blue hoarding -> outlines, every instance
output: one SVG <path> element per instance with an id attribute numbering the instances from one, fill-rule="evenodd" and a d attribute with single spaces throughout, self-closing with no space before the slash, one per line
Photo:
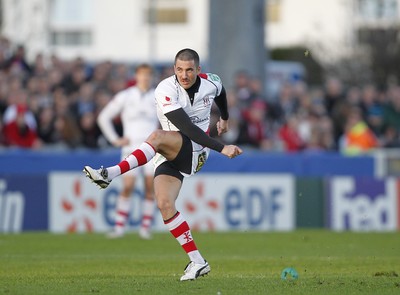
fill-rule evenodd
<path id="1" fill-rule="evenodd" d="M 17 232 L 29 230 L 48 230 L 48 182 L 46 174 L 40 175 L 8 175 L 0 174 L 0 232 Z"/>

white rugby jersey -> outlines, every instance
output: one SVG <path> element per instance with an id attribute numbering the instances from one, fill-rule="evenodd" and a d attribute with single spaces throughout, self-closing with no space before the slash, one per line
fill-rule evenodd
<path id="1" fill-rule="evenodd" d="M 155 91 L 157 110 L 157 115 L 163 130 L 171 130 L 176 131 L 179 129 L 171 123 L 167 118 L 165 114 L 175 110 L 181 108 L 187 113 L 193 123 L 203 130 L 204 132 L 208 132 L 210 123 L 210 116 L 211 108 L 214 98 L 221 94 L 222 87 L 222 83 L 220 79 L 217 75 L 209 73 L 205 74 L 198 74 L 201 80 L 198 92 L 194 94 L 193 106 L 190 100 L 189 96 L 185 89 L 180 85 L 175 75 L 167 78 L 160 82 Z"/>
<path id="2" fill-rule="evenodd" d="M 119 138 L 112 123 L 113 118 L 120 114 L 123 127 L 123 136 L 130 140 L 130 146 L 139 144 L 146 140 L 149 135 L 156 129 L 158 128 L 158 122 L 154 100 L 154 88 L 144 93 L 141 92 L 138 87 L 132 86 L 116 94 L 115 96 L 100 113 L 98 117 L 98 125 L 107 139 L 112 142 Z"/>

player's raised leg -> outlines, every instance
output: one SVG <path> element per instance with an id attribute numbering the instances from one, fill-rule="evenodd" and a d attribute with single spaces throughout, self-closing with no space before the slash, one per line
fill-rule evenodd
<path id="1" fill-rule="evenodd" d="M 177 155 L 182 145 L 182 137 L 180 133 L 176 131 L 171 131 L 155 130 L 140 146 L 121 162 L 114 166 L 105 168 L 95 169 L 89 166 L 84 167 L 83 172 L 97 185 L 101 188 L 106 188 L 114 178 L 130 170 L 143 165 L 150 161 L 155 156 L 156 152 L 160 153 L 168 160 L 173 160 Z"/>
<path id="2" fill-rule="evenodd" d="M 184 275 L 181 277 L 181 281 L 193 280 L 210 272 L 210 267 L 198 250 L 193 238 L 188 224 L 180 212 L 178 212 L 175 206 L 175 202 L 179 194 L 182 184 L 181 180 L 173 176 L 161 174 L 156 176 L 154 180 L 155 194 L 158 208 L 159 208 L 165 224 L 190 258 L 190 263 L 186 266 Z"/>

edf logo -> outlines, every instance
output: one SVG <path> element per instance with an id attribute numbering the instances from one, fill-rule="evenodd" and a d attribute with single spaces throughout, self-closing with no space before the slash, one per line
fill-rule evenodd
<path id="1" fill-rule="evenodd" d="M 24 211 L 25 202 L 24 197 L 22 193 L 18 191 L 7 191 L 7 183 L 4 179 L 0 179 L 0 232 L 19 232 L 22 230 Z"/>
<path id="2" fill-rule="evenodd" d="M 397 205 L 399 197 L 396 179 L 390 178 L 383 180 L 368 178 L 337 177 L 330 180 L 329 216 L 330 226 L 336 230 L 346 230 L 367 231 L 371 230 L 378 231 L 395 230 L 398 219 Z"/>
<path id="3" fill-rule="evenodd" d="M 285 197 L 281 188 L 277 187 L 266 190 L 261 187 L 250 187 L 244 190 L 240 190 L 235 188 L 229 190 L 225 198 L 225 216 L 228 224 L 233 227 L 243 227 L 254 228 L 261 227 L 265 223 L 271 228 L 275 228 L 277 224 L 277 219 L 280 210 L 282 210 L 284 206 L 282 198 Z"/>
<path id="4" fill-rule="evenodd" d="M 295 202 L 294 195 L 295 188 L 293 175 L 252 174 L 224 174 L 200 173 L 198 177 L 186 179 L 176 206 L 184 215 L 189 223 L 196 229 L 205 230 L 227 231 L 234 230 L 292 230 L 295 226 Z"/>

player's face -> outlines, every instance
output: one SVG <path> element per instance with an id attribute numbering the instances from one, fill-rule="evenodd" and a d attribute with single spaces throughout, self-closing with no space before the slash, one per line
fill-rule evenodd
<path id="1" fill-rule="evenodd" d="M 201 68 L 195 64 L 194 60 L 185 61 L 177 59 L 175 64 L 174 67 L 175 74 L 180 84 L 184 89 L 188 89 L 189 88 L 196 82 L 197 76 L 200 72 Z"/>

